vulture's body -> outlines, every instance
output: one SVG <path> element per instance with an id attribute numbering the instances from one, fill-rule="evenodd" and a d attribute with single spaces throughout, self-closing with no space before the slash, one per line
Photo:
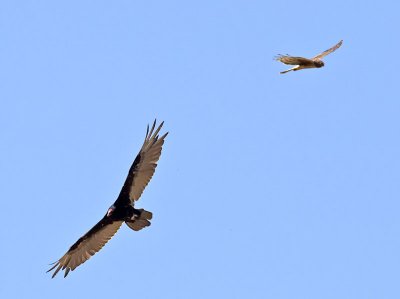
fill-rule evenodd
<path id="1" fill-rule="evenodd" d="M 68 275 L 69 271 L 73 270 L 87 260 L 102 248 L 113 236 L 124 222 L 132 229 L 137 231 L 145 227 L 150 226 L 150 221 L 152 217 L 152 213 L 142 209 L 135 209 L 134 204 L 140 197 L 144 189 L 152 177 L 161 153 L 164 140 L 168 133 L 164 134 L 160 138 L 158 134 L 162 127 L 163 123 L 155 130 L 155 121 L 150 131 L 148 126 L 144 143 L 140 151 L 136 157 L 129 171 L 128 175 L 117 199 L 104 216 L 98 223 L 72 245 L 65 255 L 58 260 L 47 272 L 51 271 L 55 269 L 52 278 L 61 270 L 65 270 L 64 277 Z"/>

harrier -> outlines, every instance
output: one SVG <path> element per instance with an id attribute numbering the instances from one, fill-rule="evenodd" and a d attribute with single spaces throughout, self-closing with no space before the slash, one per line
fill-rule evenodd
<path id="1" fill-rule="evenodd" d="M 302 69 L 313 68 L 320 68 L 324 66 L 324 62 L 321 60 L 322 58 L 338 49 L 342 44 L 343 40 L 339 42 L 334 46 L 325 51 L 310 59 L 301 57 L 295 57 L 288 55 L 279 55 L 275 58 L 276 60 L 288 65 L 295 65 L 295 66 L 287 70 L 280 72 L 282 74 L 286 73 L 290 71 L 297 71 Z"/>
<path id="2" fill-rule="evenodd" d="M 145 139 L 141 149 L 135 159 L 129 170 L 128 175 L 117 199 L 107 211 L 104 217 L 92 228 L 84 235 L 75 242 L 70 248 L 47 272 L 54 270 L 52 278 L 61 270 L 64 270 L 64 278 L 71 271 L 86 261 L 103 247 L 113 236 L 124 222 L 130 228 L 136 232 L 150 225 L 150 221 L 152 217 L 152 213 L 143 209 L 135 209 L 134 204 L 139 198 L 152 177 L 160 157 L 164 140 L 168 133 L 159 137 L 159 132 L 163 125 L 163 121 L 155 130 L 156 121 L 154 121 L 152 128 L 147 127 L 147 131 Z"/>

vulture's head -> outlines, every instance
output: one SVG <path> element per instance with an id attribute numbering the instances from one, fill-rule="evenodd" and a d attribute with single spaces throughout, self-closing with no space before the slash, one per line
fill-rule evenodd
<path id="1" fill-rule="evenodd" d="M 113 213 L 115 209 L 115 207 L 113 204 L 108 210 L 106 215 L 108 216 L 106 217 L 110 217 Z"/>

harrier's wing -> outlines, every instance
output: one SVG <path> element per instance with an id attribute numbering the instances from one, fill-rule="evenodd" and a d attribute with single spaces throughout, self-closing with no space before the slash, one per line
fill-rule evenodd
<path id="1" fill-rule="evenodd" d="M 117 231 L 123 222 L 121 221 L 113 221 L 105 217 L 96 224 L 96 225 L 83 236 L 74 244 L 70 248 L 67 253 L 56 262 L 47 272 L 51 271 L 56 268 L 55 272 L 53 273 L 52 278 L 61 270 L 65 270 L 64 277 L 68 275 L 69 271 L 74 269 L 86 261 L 103 247 L 113 236 Z"/>
<path id="2" fill-rule="evenodd" d="M 336 45 L 312 58 L 312 60 L 321 59 L 327 55 L 333 52 L 339 48 L 342 44 L 343 40 L 342 40 L 336 44 Z"/>
<path id="3" fill-rule="evenodd" d="M 149 127 L 147 127 L 147 133 L 142 147 L 135 159 L 130 169 L 127 177 L 120 193 L 115 203 L 116 204 L 123 204 L 132 203 L 140 198 L 143 191 L 154 174 L 157 163 L 160 157 L 164 140 L 168 133 L 164 133 L 160 138 L 158 134 L 162 127 L 164 122 L 161 123 L 158 128 L 154 131 L 156 123 L 155 120 L 149 133 Z"/>
<path id="4" fill-rule="evenodd" d="M 275 58 L 276 60 L 288 65 L 305 65 L 314 64 L 312 60 L 302 57 L 295 57 L 288 55 L 279 55 Z"/>

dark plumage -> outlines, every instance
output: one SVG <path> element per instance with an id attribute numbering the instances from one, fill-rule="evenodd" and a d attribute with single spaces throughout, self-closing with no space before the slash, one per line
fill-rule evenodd
<path id="1" fill-rule="evenodd" d="M 143 209 L 135 209 L 134 204 L 140 197 L 143 191 L 154 174 L 161 153 L 164 140 L 168 133 L 159 137 L 159 132 L 163 125 L 163 121 L 154 132 L 156 122 L 155 120 L 150 131 L 148 126 L 145 139 L 142 147 L 129 170 L 128 175 L 117 199 L 104 216 L 98 223 L 72 245 L 65 255 L 60 258 L 47 272 L 51 271 L 55 269 L 52 278 L 61 270 L 65 270 L 64 277 L 66 277 L 70 271 L 72 271 L 87 260 L 102 248 L 113 236 L 124 222 L 132 229 L 136 231 L 140 230 L 145 227 L 150 226 L 150 221 L 152 218 L 152 213 Z"/>

